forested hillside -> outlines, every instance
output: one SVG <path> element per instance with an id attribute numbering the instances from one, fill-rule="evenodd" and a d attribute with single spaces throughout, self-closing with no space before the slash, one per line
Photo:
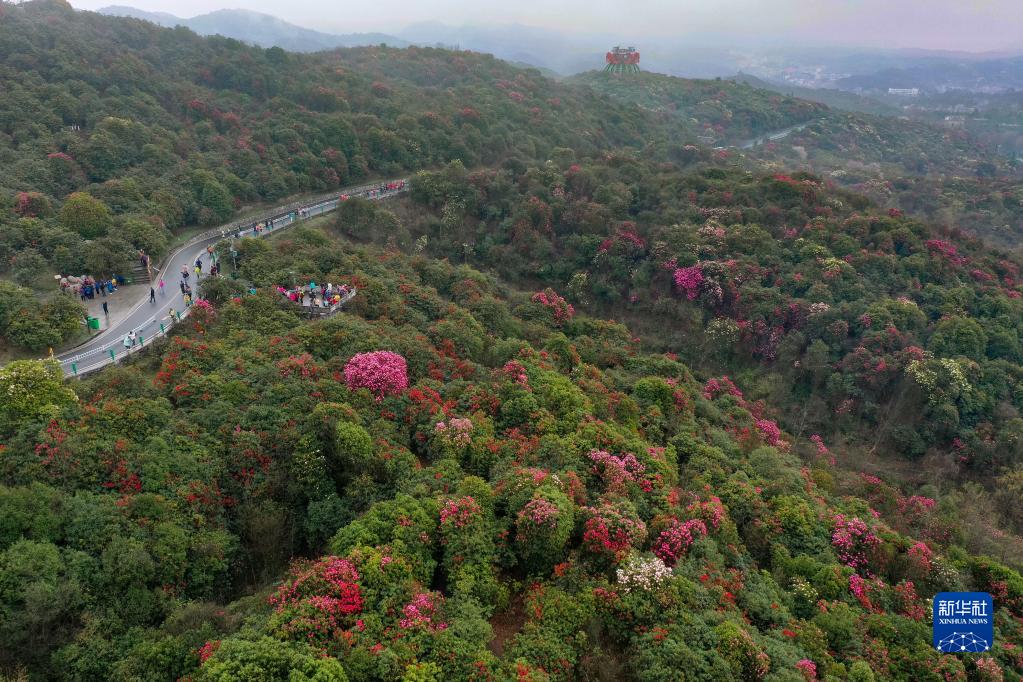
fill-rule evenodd
<path id="1" fill-rule="evenodd" d="M 162 341 L 84 379 L 66 381 L 54 362 L 18 361 L 0 370 L 0 680 L 281 681 L 603 680 L 932 681 L 1019 680 L 1023 672 L 1023 532 L 1021 260 L 804 173 L 750 172 L 690 138 L 674 118 L 468 52 L 373 49 L 295 55 L 89 13 L 53 1 L 0 6 L 2 141 L 0 241 L 15 264 L 35 249 L 43 271 L 63 252 L 132 250 L 141 224 L 167 243 L 174 230 L 227 217 L 246 204 L 409 170 L 411 196 L 384 205 L 351 198 L 333 215 L 260 239 L 217 246 L 228 276 L 203 278 L 191 314 Z M 988 590 L 996 601 L 996 646 L 988 653 L 942 654 L 931 645 L 931 597 L 954 590 Z M 310 322 L 276 287 L 309 282 L 356 287 L 356 298 L 338 315 Z M 33 316 L 18 293 L 0 298 L 0 328 Z M 753 106 L 734 132 L 761 124 Z"/>
<path id="2" fill-rule="evenodd" d="M 687 135 L 695 141 L 696 136 L 710 140 L 713 145 L 733 145 L 798 124 L 811 122 L 828 113 L 828 108 L 818 103 L 752 87 L 745 83 L 731 80 L 705 80 L 685 79 L 644 72 L 618 76 L 596 71 L 575 76 L 569 81 L 586 85 L 615 99 L 631 102 L 644 109 L 671 114 L 681 122 Z"/>
<path id="3" fill-rule="evenodd" d="M 808 171 L 869 196 L 882 206 L 911 211 L 941 226 L 966 230 L 1003 246 L 1015 247 L 1023 236 L 1023 195 L 1019 190 L 1023 175 L 1018 165 L 976 137 L 958 129 L 889 116 L 853 113 L 755 88 L 743 82 L 696 81 L 649 73 L 621 78 L 591 72 L 575 79 L 614 99 L 672 115 L 692 141 L 703 140 L 717 146 L 735 146 L 761 135 L 804 124 L 778 140 L 763 140 L 751 149 L 730 149 L 719 152 L 727 160 L 738 160 L 758 172 L 781 172 Z"/>
<path id="4" fill-rule="evenodd" d="M 657 143 L 663 130 L 635 107 L 607 103 L 590 92 L 569 88 L 479 54 L 376 48 L 304 55 L 254 48 L 226 38 L 201 38 L 184 29 L 167 30 L 142 21 L 77 12 L 61 0 L 41 0 L 18 6 L 0 4 L 0 53 L 8 55 L 0 65 L 0 160 L 6 170 L 0 178 L 0 272 L 25 286 L 52 286 L 52 274 L 123 273 L 142 250 L 159 260 L 179 227 L 225 223 L 243 205 L 281 200 L 298 193 L 320 191 L 459 159 L 470 165 L 491 164 L 512 156 L 535 159 L 561 146 L 588 153 L 611 148 L 640 148 Z M 0 338 L 36 349 L 54 345 L 75 331 L 56 314 L 41 318 L 38 322 L 32 329 L 7 329 L 0 313 Z M 31 293 L 12 289 L 3 296 L 28 303 Z"/>

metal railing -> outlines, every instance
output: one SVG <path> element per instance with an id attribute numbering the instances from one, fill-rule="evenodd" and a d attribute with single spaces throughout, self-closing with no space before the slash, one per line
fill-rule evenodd
<path id="1" fill-rule="evenodd" d="M 316 216 L 335 210 L 342 201 L 341 196 L 366 198 L 376 200 L 393 197 L 410 190 L 410 181 L 406 179 L 366 185 L 340 192 L 334 192 L 273 209 L 259 217 L 237 220 L 197 235 L 166 257 L 165 262 L 169 264 L 177 254 L 184 250 L 208 245 L 213 242 L 232 237 L 267 236 Z M 136 332 L 138 343 L 126 348 L 121 337 L 59 361 L 66 376 L 81 376 L 130 356 L 169 333 L 174 324 L 186 318 L 190 309 L 187 305 L 182 311 L 178 311 L 175 320 L 156 314 L 125 333 Z M 353 289 L 338 303 L 322 311 L 321 317 L 332 315 L 353 299 L 357 291 Z M 403 184 L 398 188 L 386 189 L 387 185 L 395 182 Z M 260 224 L 268 226 L 257 232 L 256 227 Z M 143 299 L 131 312 L 144 303 Z"/>

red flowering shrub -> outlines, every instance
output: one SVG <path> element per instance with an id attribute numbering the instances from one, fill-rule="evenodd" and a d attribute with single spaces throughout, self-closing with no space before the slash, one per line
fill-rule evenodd
<path id="1" fill-rule="evenodd" d="M 360 577 L 352 561 L 335 556 L 327 556 L 315 562 L 298 562 L 292 569 L 289 577 L 268 600 L 276 609 L 270 625 L 280 635 L 289 639 L 321 642 L 325 644 L 342 638 L 347 630 L 361 625 L 353 617 L 362 612 L 364 604 L 359 583 Z"/>
<path id="2" fill-rule="evenodd" d="M 634 513 L 619 506 L 605 503 L 598 508 L 588 507 L 583 509 L 587 519 L 584 525 L 583 548 L 592 554 L 616 563 L 626 556 L 631 548 L 644 540 L 647 534 L 646 525 Z"/>
<path id="3" fill-rule="evenodd" d="M 212 640 L 204 643 L 196 652 L 199 658 L 200 664 L 201 665 L 207 661 L 219 648 L 221 644 L 221 640 Z"/>
<path id="4" fill-rule="evenodd" d="M 466 496 L 459 499 L 447 499 L 440 511 L 440 521 L 442 528 L 447 527 L 462 528 L 470 524 L 481 512 L 481 508 L 472 496 Z"/>
<path id="5" fill-rule="evenodd" d="M 559 326 L 572 318 L 575 314 L 574 307 L 552 289 L 548 288 L 542 291 L 534 293 L 530 299 L 532 303 L 537 303 L 551 311 L 554 323 Z"/>

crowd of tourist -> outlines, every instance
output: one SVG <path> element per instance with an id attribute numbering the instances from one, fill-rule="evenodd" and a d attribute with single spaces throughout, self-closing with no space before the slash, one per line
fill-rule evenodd
<path id="1" fill-rule="evenodd" d="M 58 279 L 61 292 L 79 296 L 83 302 L 95 299 L 97 295 L 105 297 L 116 292 L 118 286 L 123 285 L 125 281 L 123 277 L 115 274 L 108 279 L 104 278 L 95 278 L 89 275 L 74 276 L 70 275 L 60 275 Z"/>
<path id="2" fill-rule="evenodd" d="M 318 285 L 312 281 L 308 285 L 300 286 L 294 289 L 290 289 L 280 286 L 275 287 L 279 294 L 293 302 L 306 307 L 328 308 L 340 304 L 349 293 L 354 289 L 344 284 L 336 286 L 332 283 Z"/>

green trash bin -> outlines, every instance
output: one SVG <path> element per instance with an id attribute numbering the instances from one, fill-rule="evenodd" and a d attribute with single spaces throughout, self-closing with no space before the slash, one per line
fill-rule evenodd
<path id="1" fill-rule="evenodd" d="M 98 318 L 94 317 L 88 317 L 88 325 L 90 329 L 97 330 L 100 328 L 100 322 Z"/>

